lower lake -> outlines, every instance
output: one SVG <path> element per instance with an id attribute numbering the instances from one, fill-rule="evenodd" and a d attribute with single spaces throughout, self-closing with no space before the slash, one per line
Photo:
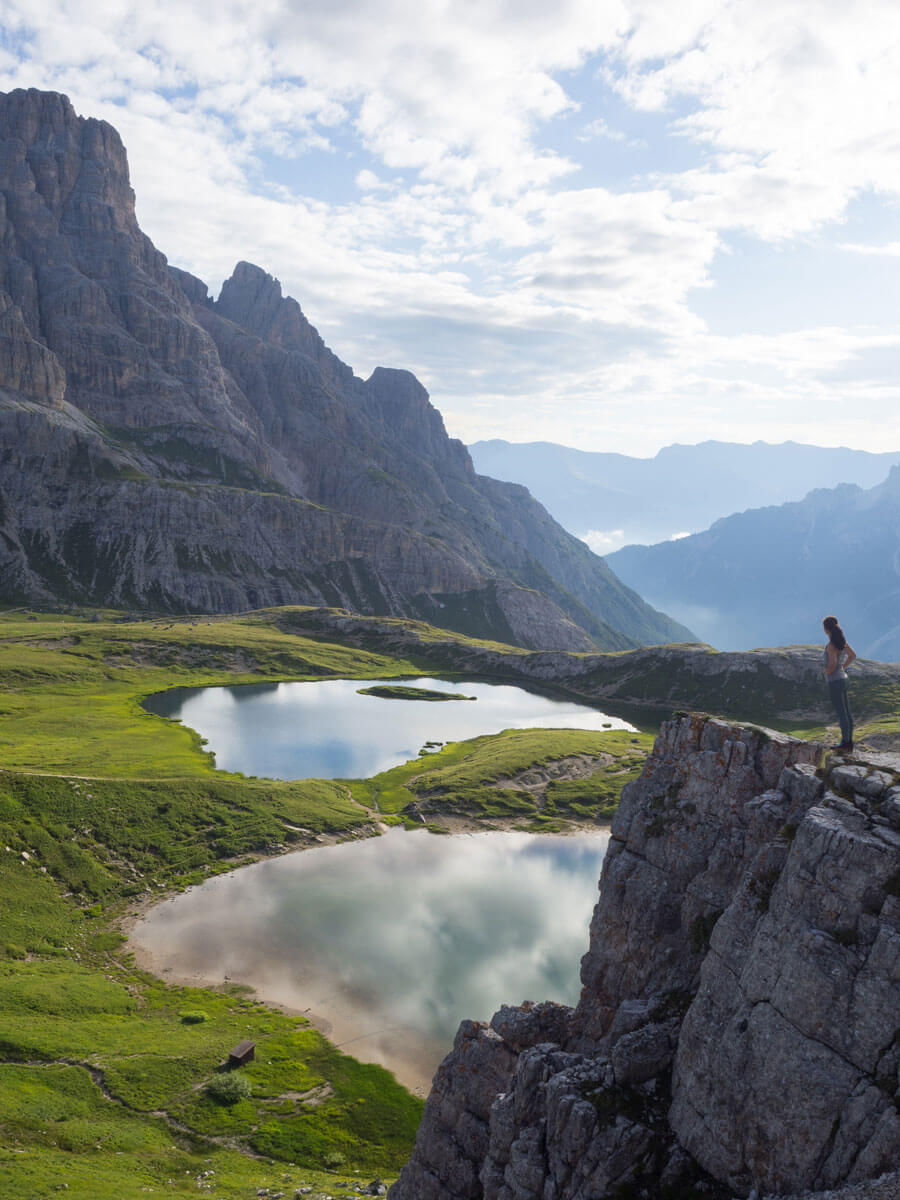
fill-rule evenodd
<path id="1" fill-rule="evenodd" d="M 433 691 L 475 697 L 442 701 L 391 699 L 359 694 L 361 688 L 398 684 L 398 680 L 336 680 L 178 689 L 149 697 L 144 703 L 148 711 L 177 720 L 196 730 L 206 741 L 219 769 L 272 778 L 365 778 L 414 758 L 425 744 L 460 740 L 512 728 L 635 729 L 627 722 L 575 701 L 555 699 L 508 684 L 418 677 L 404 682 Z"/>
<path id="2" fill-rule="evenodd" d="M 261 997 L 307 1015 L 332 1041 L 360 1059 L 388 1066 L 407 1087 L 424 1093 L 462 1018 L 488 1019 L 501 1004 L 550 999 L 572 1004 L 578 998 L 580 958 L 587 951 L 589 926 L 608 832 L 564 836 L 494 833 L 442 836 L 393 830 L 380 837 L 292 853 L 220 876 L 154 907 L 133 925 L 129 942 L 141 962 L 172 981 L 218 983 L 225 980 L 251 985 Z"/>

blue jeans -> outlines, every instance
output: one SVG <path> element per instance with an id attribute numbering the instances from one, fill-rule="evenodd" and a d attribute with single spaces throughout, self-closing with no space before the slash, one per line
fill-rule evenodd
<path id="1" fill-rule="evenodd" d="M 848 682 L 845 678 L 828 681 L 828 687 L 829 695 L 839 721 L 841 732 L 842 744 L 851 745 L 853 740 L 853 721 L 849 706 L 848 693 Z"/>

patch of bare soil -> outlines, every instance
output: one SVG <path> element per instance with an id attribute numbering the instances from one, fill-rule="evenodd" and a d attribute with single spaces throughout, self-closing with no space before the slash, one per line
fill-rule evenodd
<path id="1" fill-rule="evenodd" d="M 304 1092 L 290 1091 L 284 1092 L 277 1096 L 263 1102 L 267 1104 L 276 1104 L 284 1102 L 293 1102 L 309 1107 L 318 1107 L 335 1093 L 330 1083 L 326 1082 Z"/>
<path id="2" fill-rule="evenodd" d="M 105 664 L 118 667 L 149 666 L 168 666 L 177 665 L 189 668 L 214 668 L 239 674 L 250 674 L 259 670 L 259 661 L 241 649 L 217 648 L 183 645 L 179 643 L 162 643 L 135 641 L 122 649 L 122 653 L 112 653 L 104 656 Z"/>
<path id="3" fill-rule="evenodd" d="M 608 766 L 614 762 L 614 756 L 607 754 L 579 755 L 558 759 L 536 767 L 532 767 L 508 777 L 499 777 L 495 783 L 496 788 L 517 790 L 529 793 L 536 800 L 544 800 L 548 786 L 551 782 L 576 780 L 590 777 L 601 767 Z"/>

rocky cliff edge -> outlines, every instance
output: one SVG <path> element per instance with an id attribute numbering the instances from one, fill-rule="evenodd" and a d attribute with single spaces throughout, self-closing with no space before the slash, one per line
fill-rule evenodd
<path id="1" fill-rule="evenodd" d="M 592 1200 L 793 1196 L 830 1189 L 828 1196 L 900 1197 L 900 853 L 900 757 L 874 754 L 819 766 L 821 746 L 697 715 L 664 723 L 642 777 L 626 789 L 613 827 L 582 971 L 583 994 L 575 1010 L 549 1003 L 501 1009 L 488 1024 L 465 1022 L 434 1080 L 413 1156 L 390 1193 L 392 1200 Z"/>

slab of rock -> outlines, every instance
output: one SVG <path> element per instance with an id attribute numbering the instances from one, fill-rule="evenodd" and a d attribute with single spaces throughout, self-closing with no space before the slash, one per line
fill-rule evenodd
<path id="1" fill-rule="evenodd" d="M 453 1049 L 436 1072 L 418 1133 L 413 1157 L 403 1170 L 389 1193 L 396 1200 L 438 1200 L 445 1197 L 474 1200 L 482 1195 L 479 1173 L 487 1151 L 490 1110 L 495 1099 L 507 1087 L 516 1064 L 516 1052 L 492 1029 L 479 1022 L 463 1021 L 457 1034 Z"/>
<path id="2" fill-rule="evenodd" d="M 576 1010 L 536 1004 L 499 1011 L 489 1031 L 466 1024 L 436 1080 L 412 1159 L 391 1194 L 395 1200 L 617 1200 L 622 1196 L 702 1195 L 714 1200 L 770 1194 L 798 1199 L 807 1189 L 835 1189 L 833 1200 L 900 1200 L 895 1170 L 900 1154 L 900 834 L 885 816 L 900 784 L 900 762 L 857 760 L 820 771 L 821 746 L 705 718 L 685 717 L 664 725 L 642 777 L 625 789 L 608 851 L 582 973 L 584 988 Z M 462 1068 L 468 1043 L 473 1060 L 486 1064 L 471 1087 Z"/>
<path id="3" fill-rule="evenodd" d="M 693 994 L 713 926 L 730 901 L 741 878 L 761 848 L 774 839 L 801 805 L 809 804 L 822 788 L 803 772 L 795 792 L 777 788 L 786 767 L 813 765 L 821 755 L 820 747 L 783 736 L 743 728 L 696 715 L 664 724 L 641 778 L 625 789 L 616 815 L 600 882 L 601 896 L 593 917 L 590 948 L 582 963 L 583 992 L 576 1017 L 586 1046 L 603 1040 L 621 1003 L 641 1000 L 650 1004 L 676 993 Z"/>
<path id="4" fill-rule="evenodd" d="M 887 893 L 898 868 L 898 849 L 844 811 L 828 793 L 821 804 L 807 813 L 763 892 L 750 875 L 714 929 L 697 996 L 684 1019 L 675 1065 L 671 1122 L 680 1140 L 710 1172 L 741 1190 L 792 1191 L 869 1178 L 900 1162 L 900 1116 L 894 1103 L 900 1086 L 897 1068 L 900 1049 L 900 899 Z"/>

